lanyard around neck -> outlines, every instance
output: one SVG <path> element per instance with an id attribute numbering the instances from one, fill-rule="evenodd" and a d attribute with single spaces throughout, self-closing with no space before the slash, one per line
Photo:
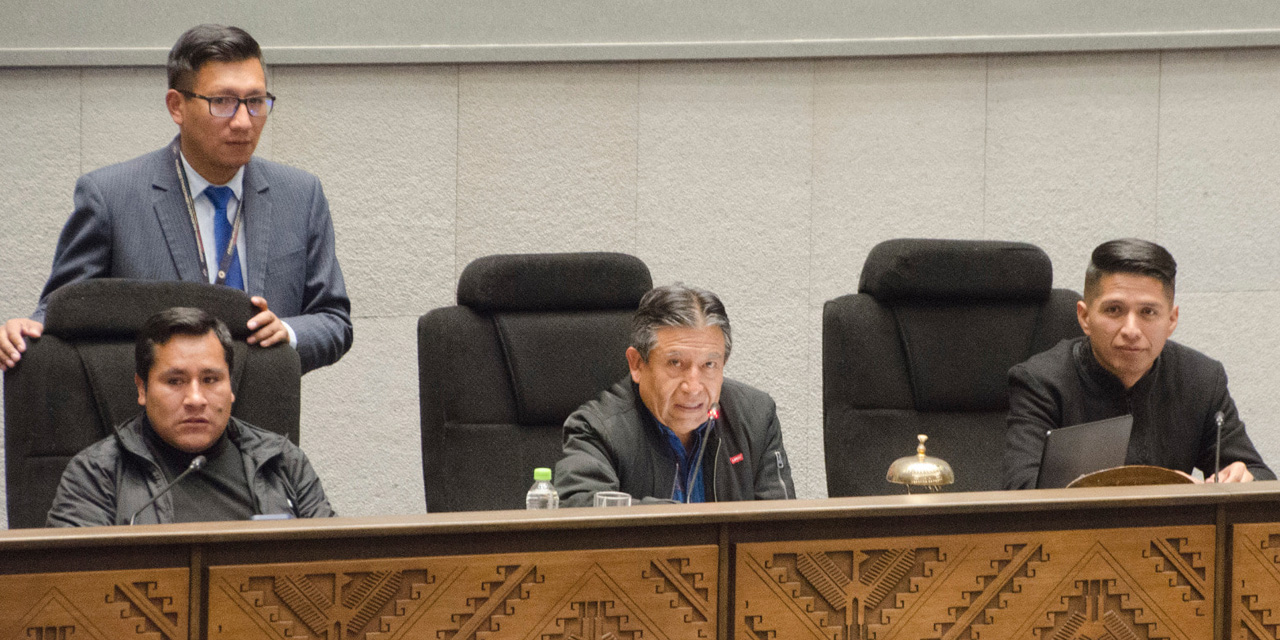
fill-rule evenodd
<path id="1" fill-rule="evenodd" d="M 181 161 L 179 149 L 176 141 L 172 146 L 175 166 L 182 188 L 185 203 L 187 207 L 195 238 L 200 267 L 204 283 L 209 281 L 209 273 L 203 245 L 202 236 L 194 203 L 186 173 Z M 227 272 L 230 267 L 242 221 L 244 210 L 242 198 L 238 198 L 236 213 L 234 217 L 232 232 L 226 249 L 219 263 L 219 267 L 215 284 L 224 285 L 226 280 Z"/>

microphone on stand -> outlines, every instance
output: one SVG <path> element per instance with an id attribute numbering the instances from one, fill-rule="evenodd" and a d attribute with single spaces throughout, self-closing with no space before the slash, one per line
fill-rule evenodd
<path id="1" fill-rule="evenodd" d="M 1215 460 L 1215 471 L 1213 478 L 1215 483 L 1220 481 L 1218 475 L 1221 470 L 1220 452 L 1222 431 L 1224 423 L 1224 415 L 1222 411 L 1218 411 L 1215 415 L 1216 433 Z"/>
<path id="2" fill-rule="evenodd" d="M 129 525 L 133 526 L 137 516 L 143 511 L 154 504 L 157 500 L 189 475 L 202 469 L 208 459 L 203 455 L 199 455 L 192 459 L 188 467 L 149 501 L 136 511 L 133 514 L 129 520 Z"/>

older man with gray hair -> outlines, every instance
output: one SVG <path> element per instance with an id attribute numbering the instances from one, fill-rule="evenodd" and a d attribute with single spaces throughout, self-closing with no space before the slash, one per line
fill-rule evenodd
<path id="1" fill-rule="evenodd" d="M 587 506 L 598 491 L 623 491 L 644 502 L 701 502 L 793 498 L 794 492 L 774 401 L 766 393 L 724 377 L 723 370 L 733 344 L 729 320 L 719 297 L 708 291 L 677 284 L 654 288 L 642 298 L 633 321 L 631 344 L 626 351 L 631 379 L 624 379 L 574 412 L 564 423 L 564 456 L 556 466 L 555 484 L 564 506 Z"/>

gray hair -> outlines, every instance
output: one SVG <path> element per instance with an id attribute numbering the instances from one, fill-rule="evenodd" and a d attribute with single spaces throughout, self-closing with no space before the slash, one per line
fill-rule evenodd
<path id="1" fill-rule="evenodd" d="M 646 362 L 657 341 L 656 329 L 670 327 L 685 327 L 689 328 L 720 327 L 724 337 L 724 356 L 727 361 L 732 346 L 731 327 L 723 304 L 716 294 L 709 291 L 678 283 L 670 285 L 656 287 L 644 295 L 633 319 L 631 344 Z"/>

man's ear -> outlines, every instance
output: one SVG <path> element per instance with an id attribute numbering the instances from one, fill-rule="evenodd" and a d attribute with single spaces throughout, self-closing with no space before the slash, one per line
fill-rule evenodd
<path id="1" fill-rule="evenodd" d="M 181 108 L 184 101 L 184 97 L 181 93 L 174 89 L 169 89 L 165 96 L 165 103 L 173 121 L 180 126 L 183 124 L 183 114 Z"/>
<path id="2" fill-rule="evenodd" d="M 138 397 L 137 401 L 139 405 L 144 406 L 146 405 L 146 381 L 135 373 L 135 382 L 138 392 Z"/>
<path id="3" fill-rule="evenodd" d="M 1176 328 L 1178 323 L 1179 311 L 1179 307 L 1176 305 L 1174 305 L 1170 314 L 1170 323 L 1169 332 L 1171 335 Z"/>
<path id="4" fill-rule="evenodd" d="M 640 383 L 640 373 L 641 367 L 645 364 L 639 351 L 634 347 L 628 347 L 626 353 L 631 376 L 633 382 Z"/>
<path id="5" fill-rule="evenodd" d="M 1087 337 L 1090 333 L 1090 330 L 1088 320 L 1088 304 L 1082 300 L 1077 302 L 1076 309 L 1078 322 L 1083 332 Z"/>

